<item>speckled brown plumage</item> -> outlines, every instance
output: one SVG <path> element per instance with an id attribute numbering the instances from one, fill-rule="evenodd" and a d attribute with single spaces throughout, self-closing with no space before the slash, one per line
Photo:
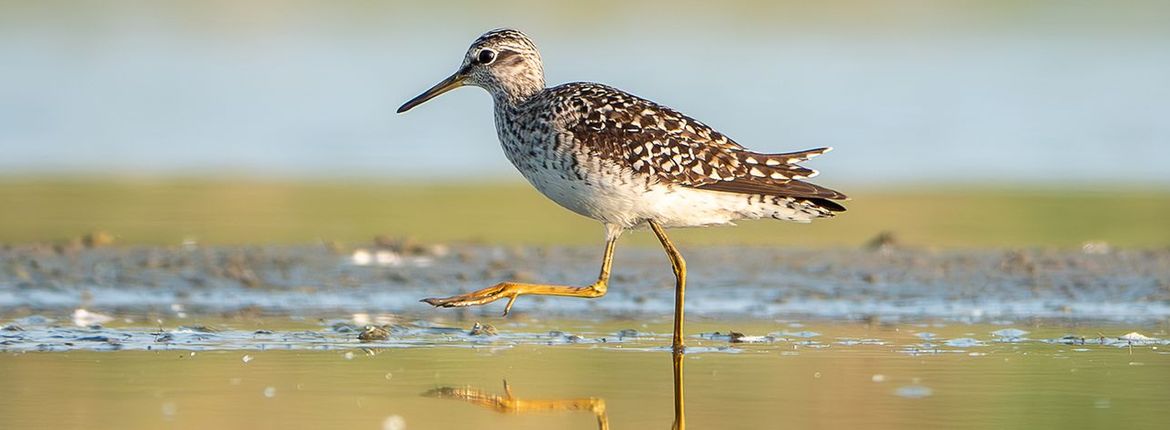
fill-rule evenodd
<path id="1" fill-rule="evenodd" d="M 664 182 L 713 191 L 813 199 L 833 212 L 845 209 L 828 199 L 846 199 L 842 193 L 799 180 L 817 175 L 816 171 L 795 164 L 827 152 L 828 147 L 790 153 L 768 154 L 753 152 L 704 124 L 672 109 L 608 86 L 590 83 L 572 83 L 549 89 L 549 96 L 554 102 L 554 112 L 562 108 L 575 110 L 577 119 L 566 126 L 583 147 L 591 148 L 611 162 L 628 166 L 635 172 L 650 176 Z"/>

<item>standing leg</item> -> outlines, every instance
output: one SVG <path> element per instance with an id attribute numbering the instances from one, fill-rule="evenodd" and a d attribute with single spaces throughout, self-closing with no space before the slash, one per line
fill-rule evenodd
<path id="1" fill-rule="evenodd" d="M 662 227 L 655 220 L 647 220 L 649 225 L 663 246 L 671 262 L 676 279 L 675 313 L 674 320 L 674 328 L 672 348 L 677 352 L 682 351 L 683 345 L 684 295 L 686 280 L 686 263 L 682 256 L 666 235 Z"/>

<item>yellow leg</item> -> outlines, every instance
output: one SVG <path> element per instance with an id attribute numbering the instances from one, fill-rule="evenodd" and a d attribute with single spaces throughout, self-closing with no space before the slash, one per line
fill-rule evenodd
<path id="1" fill-rule="evenodd" d="M 684 398 L 683 369 L 683 352 L 677 350 L 672 353 L 674 384 L 674 422 L 672 428 L 675 430 L 685 430 L 685 414 L 684 410 L 685 402 Z"/>
<path id="2" fill-rule="evenodd" d="M 606 294 L 615 244 L 620 233 L 615 234 L 611 232 L 607 240 L 600 273 L 596 282 L 588 286 L 582 287 L 556 285 L 504 282 L 483 289 L 468 293 L 444 298 L 428 298 L 421 301 L 437 307 L 462 307 L 487 304 L 505 298 L 509 298 L 503 314 L 508 314 L 516 298 L 524 294 L 593 298 L 598 298 Z"/>
<path id="3" fill-rule="evenodd" d="M 682 256 L 666 235 L 664 229 L 656 222 L 652 220 L 648 220 L 647 222 L 663 246 L 671 262 L 676 279 L 675 315 L 674 316 L 674 329 L 672 347 L 675 352 L 680 352 L 684 348 L 683 341 L 684 295 L 686 280 L 686 263 Z"/>

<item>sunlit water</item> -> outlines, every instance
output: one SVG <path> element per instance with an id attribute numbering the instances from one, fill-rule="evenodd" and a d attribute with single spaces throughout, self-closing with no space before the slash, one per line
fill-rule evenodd
<path id="1" fill-rule="evenodd" d="M 676 380 L 669 351 L 669 321 L 495 319 L 497 335 L 469 336 L 470 322 L 392 323 L 389 339 L 362 343 L 346 319 L 310 321 L 269 318 L 218 320 L 204 327 L 149 326 L 117 323 L 107 328 L 68 328 L 25 317 L 23 331 L 4 331 L 0 368 L 0 424 L 5 428 L 342 428 L 395 429 L 468 428 L 669 428 L 675 421 Z M 681 358 L 682 419 L 689 428 L 1159 428 L 1167 416 L 1166 386 L 1170 383 L 1170 347 L 1164 326 L 1074 323 L 1054 321 L 1006 322 L 996 325 L 927 321 L 890 324 L 810 321 L 699 321 L 691 323 L 690 350 Z M 741 332 L 750 343 L 730 342 L 728 331 Z M 1140 330 L 1147 339 L 1125 338 L 1125 330 Z"/>

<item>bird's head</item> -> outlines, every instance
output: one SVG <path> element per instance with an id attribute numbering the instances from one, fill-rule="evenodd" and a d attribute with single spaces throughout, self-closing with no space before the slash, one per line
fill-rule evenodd
<path id="1" fill-rule="evenodd" d="M 469 48 L 458 71 L 400 107 L 398 113 L 404 112 L 450 90 L 466 85 L 477 86 L 486 89 L 497 102 L 515 102 L 525 99 L 543 89 L 545 84 L 542 62 L 538 50 L 531 40 L 522 32 L 511 29 L 498 29 L 486 33 L 473 42 Z"/>

